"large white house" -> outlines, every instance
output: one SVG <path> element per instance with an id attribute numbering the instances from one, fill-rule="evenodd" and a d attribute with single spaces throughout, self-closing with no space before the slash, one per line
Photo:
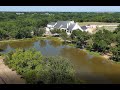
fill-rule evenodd
<path id="1" fill-rule="evenodd" d="M 91 25 L 81 26 L 77 23 L 76 23 L 73 21 L 58 21 L 56 22 L 52 22 L 48 23 L 46 28 L 46 32 L 50 32 L 50 30 L 56 29 L 65 30 L 68 35 L 70 35 L 71 34 L 73 30 L 78 30 L 85 31 L 91 33 L 92 33 L 95 28 L 96 30 L 96 25 Z"/>
<path id="2" fill-rule="evenodd" d="M 46 31 L 49 31 L 55 29 L 65 30 L 68 35 L 70 35 L 71 34 L 73 30 L 79 30 L 83 31 L 85 30 L 81 28 L 78 24 L 78 23 L 73 22 L 75 21 L 58 21 L 56 22 L 52 22 L 47 24 Z"/>

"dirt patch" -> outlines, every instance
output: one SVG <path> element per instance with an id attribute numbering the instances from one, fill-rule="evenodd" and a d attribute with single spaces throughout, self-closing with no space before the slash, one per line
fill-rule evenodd
<path id="1" fill-rule="evenodd" d="M 109 59 L 111 57 L 107 55 L 102 55 L 104 58 Z"/>
<path id="2" fill-rule="evenodd" d="M 12 71 L 9 67 L 4 64 L 2 57 L 0 57 L 0 84 L 25 84 L 25 80 L 21 78 L 22 77 L 15 72 L 17 71 Z"/>

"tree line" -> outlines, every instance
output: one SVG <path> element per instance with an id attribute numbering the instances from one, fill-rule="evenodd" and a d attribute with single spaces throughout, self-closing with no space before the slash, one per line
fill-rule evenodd
<path id="1" fill-rule="evenodd" d="M 66 13 L 58 12 L 54 13 L 56 12 L 44 13 L 27 13 L 21 14 L 19 15 L 13 12 L 14 13 L 10 12 L 12 13 L 6 12 L 0 12 L 0 37 L 1 41 L 2 39 L 19 38 L 17 39 L 25 38 L 29 38 L 35 36 L 41 36 L 44 32 L 43 28 L 41 31 L 40 27 L 41 28 L 47 27 L 45 26 L 50 22 L 54 22 L 62 20 L 74 20 L 76 22 L 120 22 L 120 13 L 102 13 L 86 12 L 77 13 L 73 12 L 75 13 L 70 12 Z M 33 36 L 31 33 L 33 31 L 35 32 Z"/>

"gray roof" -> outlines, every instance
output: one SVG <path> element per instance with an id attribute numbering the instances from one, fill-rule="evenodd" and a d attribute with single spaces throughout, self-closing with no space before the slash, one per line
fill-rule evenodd
<path id="1" fill-rule="evenodd" d="M 84 30 L 86 30 L 88 28 L 85 26 L 80 27 Z"/>
<path id="2" fill-rule="evenodd" d="M 62 27 L 60 28 L 67 28 L 67 24 L 62 24 Z"/>
<path id="3" fill-rule="evenodd" d="M 76 24 L 74 22 L 73 24 L 70 24 L 69 28 L 68 26 L 68 30 L 70 30 L 71 31 Z"/>
<path id="4" fill-rule="evenodd" d="M 57 28 L 61 28 L 59 27 L 63 24 L 62 23 L 58 23 L 57 21 L 57 24 L 53 27 Z"/>
<path id="5" fill-rule="evenodd" d="M 71 22 L 69 21 L 57 21 L 57 24 L 53 27 L 58 28 L 60 28 L 60 26 L 63 28 L 67 28 L 67 23 Z"/>
<path id="6" fill-rule="evenodd" d="M 56 22 L 52 22 L 47 25 L 55 25 Z"/>

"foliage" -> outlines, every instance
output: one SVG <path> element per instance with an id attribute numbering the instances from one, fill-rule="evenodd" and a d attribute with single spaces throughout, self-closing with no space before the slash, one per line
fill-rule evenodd
<path id="1" fill-rule="evenodd" d="M 62 57 L 46 57 L 45 59 L 44 57 L 45 63 L 44 62 L 45 66 L 44 68 L 47 70 L 45 71 L 47 71 L 45 75 L 43 73 L 43 77 L 40 78 L 44 80 L 41 80 L 46 82 L 44 83 L 56 83 L 61 84 L 59 83 L 64 84 L 71 83 L 75 83 L 75 78 L 73 78 L 75 74 L 75 72 L 73 68 L 72 64 L 70 64 L 70 62 L 66 59 Z M 47 78 L 46 80 L 44 79 Z"/>
<path id="2" fill-rule="evenodd" d="M 13 12 L 14 13 L 5 12 L 1 12 L 0 15 L 0 37 L 1 35 L 0 39 L 18 38 L 23 38 L 32 37 L 31 32 L 35 30 L 34 29 L 38 30 L 38 32 L 34 35 L 37 36 L 41 36 L 41 33 L 43 33 L 42 29 L 39 33 L 39 28 L 47 27 L 45 26 L 50 22 L 55 22 L 59 20 L 63 21 L 64 20 L 68 21 L 69 20 L 74 20 L 76 22 L 87 22 L 91 21 L 96 22 L 120 22 L 120 13 L 96 13 L 90 12 L 84 13 L 86 12 L 78 13 L 73 12 L 75 13 L 70 12 L 72 13 L 61 13 L 63 12 L 59 13 L 60 12 L 56 13 L 52 13 L 52 12 L 48 14 L 44 13 L 27 13 L 21 14 L 19 15 Z M 27 35 L 23 35 L 23 31 L 25 34 Z"/>
<path id="3" fill-rule="evenodd" d="M 67 32 L 66 34 L 65 30 L 53 29 L 55 30 L 51 30 L 51 32 L 52 34 L 57 33 L 65 40 L 67 39 Z"/>
<path id="4" fill-rule="evenodd" d="M 81 48 L 84 47 L 85 47 L 86 43 L 86 39 L 87 41 L 90 37 L 90 36 L 87 32 L 83 32 L 80 30 L 74 30 L 71 35 L 71 38 L 76 41 L 77 41 L 77 47 Z"/>
<path id="5" fill-rule="evenodd" d="M 111 50 L 113 54 L 111 58 L 113 60 L 119 62 L 120 60 L 120 46 L 112 48 L 111 49 Z"/>
<path id="6" fill-rule="evenodd" d="M 61 34 L 62 32 L 62 30 L 58 29 L 54 29 L 49 31 L 53 34 L 56 33 Z"/>
<path id="7" fill-rule="evenodd" d="M 45 33 L 45 29 L 43 28 L 38 28 L 40 29 L 35 28 L 34 31 L 34 35 L 37 36 L 41 36 Z"/>
<path id="8" fill-rule="evenodd" d="M 96 51 L 98 53 L 104 54 L 109 53 L 111 53 L 112 51 L 113 56 L 111 56 L 111 59 L 115 61 L 119 61 L 120 59 L 119 55 L 120 57 L 119 49 L 120 49 L 119 45 L 120 47 L 120 38 L 119 40 L 120 34 L 120 25 L 118 25 L 117 29 L 113 32 L 112 32 L 108 30 L 102 29 L 104 30 L 99 30 L 94 34 L 90 35 L 86 32 L 83 32 L 79 30 L 74 30 L 71 35 L 72 36 L 70 36 L 72 40 L 76 42 L 78 48 L 83 48 L 85 47 L 90 54 L 91 54 L 91 53 L 96 55 Z M 111 44 L 116 44 L 116 43 L 118 44 L 113 47 Z M 94 51 L 95 53 L 93 53 Z"/>
<path id="9" fill-rule="evenodd" d="M 63 39 L 64 40 L 66 41 L 67 37 L 67 33 L 66 32 L 62 32 L 60 35 Z"/>
<path id="10" fill-rule="evenodd" d="M 59 56 L 58 58 L 58 56 L 54 57 L 43 57 L 41 53 L 40 52 L 35 50 L 36 49 L 31 49 L 25 50 L 21 49 L 17 49 L 17 50 L 11 52 L 7 54 L 5 59 L 5 63 L 14 70 L 15 70 L 24 77 L 24 79 L 28 82 L 26 83 L 38 84 L 42 83 L 49 84 L 61 84 L 66 83 L 64 84 L 72 83 L 76 83 L 75 71 L 73 66 L 71 62 L 67 59 Z"/>

